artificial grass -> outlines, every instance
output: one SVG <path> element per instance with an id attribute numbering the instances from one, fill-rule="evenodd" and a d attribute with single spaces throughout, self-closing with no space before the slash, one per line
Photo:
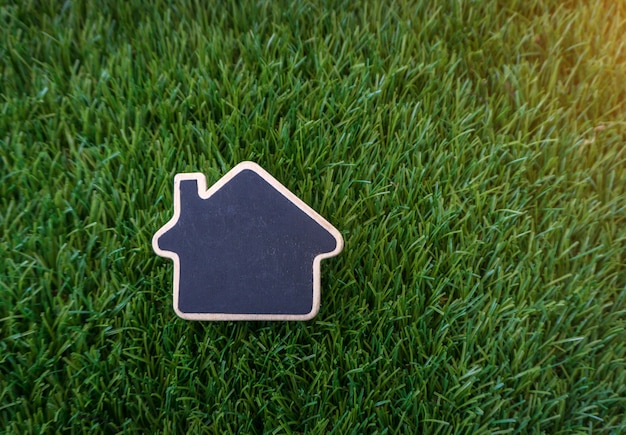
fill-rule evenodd
<path id="1" fill-rule="evenodd" d="M 25 2 L 1 4 L 0 85 L 0 426 L 10 433 L 76 432 L 253 433 L 557 433 L 626 431 L 626 147 L 626 64 L 623 35 L 626 31 L 625 2 L 544 1 L 330 2 L 156 2 Z M 243 159 L 256 161 L 341 230 L 346 244 L 341 256 L 322 262 L 322 308 L 309 323 L 193 323 L 176 318 L 171 306 L 172 263 L 152 253 L 150 238 L 171 216 L 174 173 L 204 172 L 210 184 Z"/>

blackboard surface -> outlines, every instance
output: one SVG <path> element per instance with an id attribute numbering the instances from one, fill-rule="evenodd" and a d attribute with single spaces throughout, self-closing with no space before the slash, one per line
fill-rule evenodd
<path id="1" fill-rule="evenodd" d="M 316 316 L 320 302 L 320 259 L 337 255 L 343 247 L 343 241 L 339 232 L 259 166 L 251 162 L 244 162 L 239 164 L 207 191 L 204 174 L 178 174 L 175 178 L 174 203 L 174 217 L 153 237 L 153 247 L 157 254 L 174 260 L 174 309 L 179 316 L 192 320 L 306 320 Z"/>

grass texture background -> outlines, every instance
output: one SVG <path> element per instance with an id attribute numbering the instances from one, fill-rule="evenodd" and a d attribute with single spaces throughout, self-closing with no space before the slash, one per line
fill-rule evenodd
<path id="1" fill-rule="evenodd" d="M 126 2 L 48 1 L 0 2 L 0 427 L 10 433 L 98 432 L 229 433 L 618 433 L 626 431 L 626 5 L 625 1 L 484 0 L 378 1 Z M 318 317 L 307 323 L 197 323 L 177 319 L 172 308 L 172 263 L 153 254 L 150 237 L 171 217 L 174 173 L 202 171 L 210 184 L 242 160 L 254 160 L 336 226 L 347 243 L 341 256 L 322 262 L 322 306 Z"/>

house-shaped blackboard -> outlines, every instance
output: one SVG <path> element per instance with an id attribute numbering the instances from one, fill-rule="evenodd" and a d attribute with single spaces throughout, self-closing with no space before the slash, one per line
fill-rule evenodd
<path id="1" fill-rule="evenodd" d="M 337 255 L 343 248 L 343 240 L 339 231 L 258 165 L 251 162 L 243 162 L 232 169 L 207 191 L 205 175 L 198 173 L 176 174 L 174 182 L 174 217 L 154 235 L 152 243 L 155 253 L 174 260 L 174 310 L 181 318 L 192 320 L 309 320 L 317 314 L 320 304 L 320 263 L 322 259 Z"/>

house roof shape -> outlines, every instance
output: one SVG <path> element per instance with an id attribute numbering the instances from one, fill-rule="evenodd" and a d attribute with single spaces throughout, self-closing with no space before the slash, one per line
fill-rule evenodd
<path id="1" fill-rule="evenodd" d="M 174 216 L 153 236 L 152 245 L 156 254 L 174 260 L 173 294 L 175 311 L 178 316 L 190 320 L 309 320 L 318 313 L 320 304 L 320 261 L 339 254 L 343 248 L 343 240 L 339 231 L 257 164 L 252 162 L 241 162 L 207 190 L 205 175 L 200 173 L 188 173 L 176 174 L 174 182 Z"/>

